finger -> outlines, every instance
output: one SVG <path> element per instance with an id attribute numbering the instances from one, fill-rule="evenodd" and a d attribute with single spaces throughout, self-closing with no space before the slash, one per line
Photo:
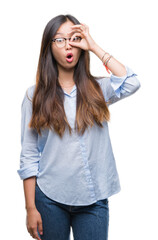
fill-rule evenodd
<path id="1" fill-rule="evenodd" d="M 82 23 L 80 24 L 85 27 L 86 27 L 86 24 Z"/>
<path id="2" fill-rule="evenodd" d="M 39 222 L 38 225 L 38 229 L 40 234 L 42 235 L 43 233 L 43 229 L 42 222 Z"/>
<path id="3" fill-rule="evenodd" d="M 71 26 L 72 29 L 78 28 L 77 29 L 82 27 L 87 28 L 89 27 L 85 24 L 83 23 L 80 24 Z"/>
<path id="4" fill-rule="evenodd" d="M 77 37 L 75 36 L 79 37 L 83 37 L 81 33 L 74 33 L 71 37 L 70 41 L 72 41 L 74 37 Z"/>
<path id="5" fill-rule="evenodd" d="M 70 45 L 72 46 L 81 48 L 80 45 L 80 43 L 73 42 L 69 42 Z"/>
<path id="6" fill-rule="evenodd" d="M 75 47 L 76 45 L 76 47 L 80 47 L 81 41 L 82 39 L 81 34 L 76 34 L 71 38 L 72 40 L 69 41 L 69 44 Z M 73 41 L 74 40 L 72 39 L 76 37 L 81 37 L 81 40 L 77 42 Z"/>
<path id="7" fill-rule="evenodd" d="M 83 25 L 81 24 L 78 24 L 71 26 L 71 28 L 79 27 Z"/>
<path id="8" fill-rule="evenodd" d="M 80 32 L 81 33 L 82 32 L 81 29 L 73 29 L 67 33 L 70 33 L 68 34 L 75 32 Z"/>
<path id="9" fill-rule="evenodd" d="M 41 240 L 41 239 L 38 235 L 38 234 L 37 230 L 34 230 L 33 233 L 33 238 L 38 239 L 36 240 Z"/>
<path id="10" fill-rule="evenodd" d="M 87 29 L 88 27 L 85 23 L 81 23 L 83 27 L 84 25 Z"/>
<path id="11" fill-rule="evenodd" d="M 83 38 L 85 36 L 79 34 L 82 34 L 82 31 L 80 30 L 75 31 L 77 30 L 75 30 L 73 30 L 67 33 L 70 34 L 71 33 L 72 34 L 71 37 L 70 42 L 72 40 L 74 36 L 80 36 Z M 73 33 L 74 33 L 74 34 L 73 35 Z M 76 34 L 77 34 L 78 35 L 76 35 Z"/>
<path id="12" fill-rule="evenodd" d="M 85 35 L 89 30 L 89 28 L 84 25 L 79 25 L 78 27 L 72 26 L 72 28 L 71 32 L 76 31 L 74 32 L 78 32 L 78 31 Z"/>
<path id="13" fill-rule="evenodd" d="M 82 26 L 84 25 L 79 24 L 77 25 L 75 25 L 71 26 L 71 29 L 78 29 Z"/>

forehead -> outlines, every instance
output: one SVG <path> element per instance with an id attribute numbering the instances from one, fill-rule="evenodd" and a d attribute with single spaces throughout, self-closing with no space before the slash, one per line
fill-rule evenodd
<path id="1" fill-rule="evenodd" d="M 55 35 L 56 37 L 56 35 L 59 36 L 59 35 L 64 36 L 69 36 L 73 34 L 74 33 L 69 33 L 72 29 L 71 30 L 71 26 L 75 25 L 70 21 L 66 21 L 68 22 L 63 23 L 58 29 Z"/>
<path id="2" fill-rule="evenodd" d="M 62 36 L 60 37 L 69 36 L 73 35 L 73 33 L 62 33 L 58 32 L 54 35 L 57 37 Z"/>

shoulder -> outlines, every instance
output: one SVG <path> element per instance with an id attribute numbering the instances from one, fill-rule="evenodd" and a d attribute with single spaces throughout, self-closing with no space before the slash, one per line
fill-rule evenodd
<path id="1" fill-rule="evenodd" d="M 31 86 L 27 88 L 26 93 L 27 98 L 32 102 L 32 100 L 34 92 L 36 85 L 36 84 L 32 85 Z"/>

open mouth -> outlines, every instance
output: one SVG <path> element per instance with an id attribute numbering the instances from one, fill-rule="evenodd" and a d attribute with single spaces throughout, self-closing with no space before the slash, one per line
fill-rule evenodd
<path id="1" fill-rule="evenodd" d="M 72 62 L 73 60 L 73 55 L 74 54 L 71 53 L 67 54 L 66 59 L 68 62 Z"/>

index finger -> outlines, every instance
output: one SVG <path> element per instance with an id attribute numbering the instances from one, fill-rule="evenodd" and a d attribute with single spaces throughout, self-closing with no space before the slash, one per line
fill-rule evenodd
<path id="1" fill-rule="evenodd" d="M 82 26 L 84 24 L 77 24 L 70 27 L 72 27 L 73 28 Z"/>

